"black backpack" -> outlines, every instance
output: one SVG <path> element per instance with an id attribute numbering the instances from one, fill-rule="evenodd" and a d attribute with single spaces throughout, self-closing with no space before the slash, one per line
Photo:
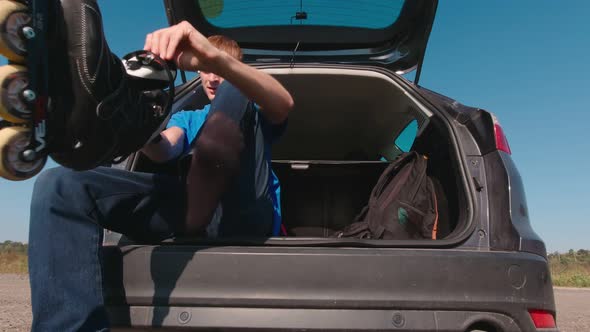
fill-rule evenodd
<path id="1" fill-rule="evenodd" d="M 334 237 L 343 238 L 382 239 L 436 239 L 438 222 L 437 198 L 432 180 L 426 173 L 427 165 L 427 157 L 414 152 L 402 153 L 384 172 L 373 189 L 368 203 L 355 219 L 353 224 L 334 234 Z"/>

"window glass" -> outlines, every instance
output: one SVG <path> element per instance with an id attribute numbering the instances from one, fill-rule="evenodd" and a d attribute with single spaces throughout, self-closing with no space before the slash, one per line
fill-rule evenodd
<path id="1" fill-rule="evenodd" d="M 395 144 L 401 151 L 406 152 L 410 151 L 416 137 L 418 130 L 418 124 L 416 120 L 411 121 L 406 127 L 400 134 L 395 141 Z"/>
<path id="2" fill-rule="evenodd" d="M 383 29 L 393 24 L 398 18 L 404 4 L 404 0 L 292 0 L 288 1 L 284 0 L 196 0 L 205 18 L 212 24 L 221 28 L 232 28 L 262 26 L 281 26 L 297 24 L 324 26 L 354 27 L 376 29 Z"/>

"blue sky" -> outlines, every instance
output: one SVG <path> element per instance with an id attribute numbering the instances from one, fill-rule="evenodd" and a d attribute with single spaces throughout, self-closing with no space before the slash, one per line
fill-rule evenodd
<path id="1" fill-rule="evenodd" d="M 543 0 L 498 1 L 442 0 L 439 5 L 422 72 L 421 85 L 455 99 L 466 105 L 481 107 L 494 113 L 499 119 L 509 140 L 515 160 L 524 182 L 533 227 L 545 241 L 549 251 L 585 248 L 590 250 L 590 171 L 590 147 L 587 136 L 590 131 L 590 65 L 588 53 L 590 49 L 590 24 L 587 19 L 590 8 L 590 1 L 580 0 L 561 1 Z M 167 25 L 161 0 L 147 0 L 106 1 L 99 1 L 102 7 L 107 37 L 113 51 L 120 55 L 142 47 L 146 33 Z M 30 196 L 34 180 L 16 183 L 0 179 L 0 240 L 27 241 Z M 56 165 L 50 162 L 47 167 Z"/>

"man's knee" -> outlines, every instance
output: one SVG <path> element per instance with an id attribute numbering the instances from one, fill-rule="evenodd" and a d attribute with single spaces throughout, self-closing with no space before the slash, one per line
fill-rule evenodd
<path id="1" fill-rule="evenodd" d="M 74 188 L 78 182 L 75 180 L 75 172 L 67 168 L 59 167 L 46 170 L 39 175 L 36 180 L 34 185 L 30 208 L 30 239 L 35 241 L 40 237 L 48 236 L 49 233 L 53 231 L 55 227 L 53 215 L 57 211 L 61 211 L 71 209 L 80 198 L 79 190 Z"/>
<path id="2" fill-rule="evenodd" d="M 70 199 L 74 200 L 71 203 L 80 199 L 80 189 L 83 183 L 83 179 L 86 175 L 82 172 L 75 171 L 64 167 L 59 167 L 55 168 L 49 169 L 41 173 L 37 178 L 34 185 L 32 199 L 32 206 L 33 208 L 40 203 L 54 202 L 57 198 L 66 203 Z"/>
<path id="3" fill-rule="evenodd" d="M 247 97 L 238 89 L 230 83 L 225 80 L 218 89 L 216 93 L 216 97 L 212 100 L 210 111 L 212 115 L 216 113 L 223 113 L 228 117 L 238 123 L 241 122 L 246 112 L 249 101 Z"/>
<path id="4" fill-rule="evenodd" d="M 69 175 L 70 171 L 69 169 L 61 167 L 56 168 L 48 169 L 39 174 L 35 182 L 33 192 L 33 200 L 37 199 L 51 195 L 56 192 L 56 188 L 62 185 L 62 184 Z"/>
<path id="5" fill-rule="evenodd" d="M 195 143 L 193 159 L 203 166 L 218 169 L 224 169 L 232 171 L 236 170 L 239 166 L 239 160 L 241 152 L 244 148 L 244 142 L 243 135 L 238 124 L 220 111 L 211 115 L 204 125 L 200 134 Z"/>

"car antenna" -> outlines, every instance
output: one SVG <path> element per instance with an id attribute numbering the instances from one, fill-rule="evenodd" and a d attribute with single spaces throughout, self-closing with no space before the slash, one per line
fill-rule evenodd
<path id="1" fill-rule="evenodd" d="M 292 57 L 290 63 L 290 69 L 293 69 L 295 64 L 295 59 L 296 53 L 300 45 L 300 41 L 298 41 L 294 50 L 293 49 Z"/>
<path id="2" fill-rule="evenodd" d="M 300 10 L 294 14 L 296 16 L 292 16 L 290 20 L 290 24 L 292 25 L 293 23 L 293 19 L 300 21 L 300 25 L 303 24 L 303 20 L 307 20 L 308 16 L 307 12 L 303 11 L 303 3 L 302 5 L 303 0 L 300 0 Z M 294 50 L 293 49 L 292 57 L 290 63 L 290 69 L 294 68 L 295 63 L 295 59 L 296 53 L 300 45 L 300 41 L 298 41 Z"/>

